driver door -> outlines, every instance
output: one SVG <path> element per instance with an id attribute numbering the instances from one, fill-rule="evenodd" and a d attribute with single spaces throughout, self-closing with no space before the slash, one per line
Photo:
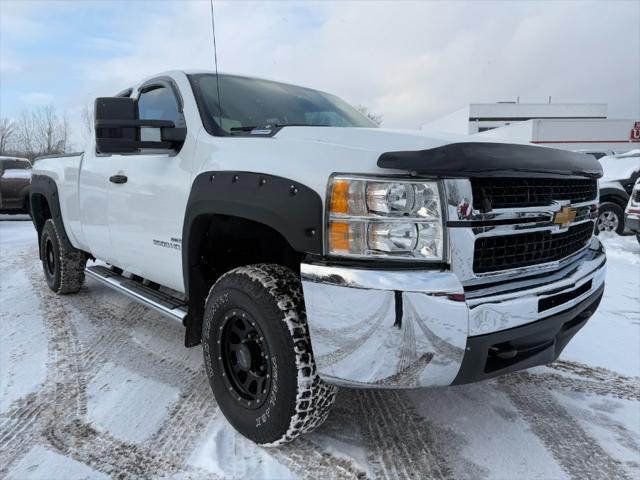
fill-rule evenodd
<path id="1" fill-rule="evenodd" d="M 183 154 L 191 148 L 188 134 L 187 139 L 179 150 L 160 150 L 142 149 L 135 154 L 112 155 L 108 198 L 109 226 L 114 263 L 117 267 L 176 290 L 184 292 L 182 269 L 181 240 L 185 211 L 190 189 L 192 155 Z M 186 127 L 181 103 L 176 87 L 167 80 L 149 82 L 140 88 L 138 100 L 139 119 L 170 120 L 178 127 Z M 160 138 L 159 129 L 143 127 L 140 140 L 155 140 Z"/>

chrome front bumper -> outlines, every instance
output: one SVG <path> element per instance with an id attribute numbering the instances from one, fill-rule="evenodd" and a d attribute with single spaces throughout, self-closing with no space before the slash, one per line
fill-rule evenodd
<path id="1" fill-rule="evenodd" d="M 640 215 L 632 213 L 626 213 L 625 218 L 625 228 L 634 233 L 640 233 Z"/>
<path id="2" fill-rule="evenodd" d="M 376 388 L 409 388 L 444 385 L 450 385 L 458 375 L 468 348 L 468 339 L 532 324 L 545 328 L 545 319 L 552 319 L 584 302 L 601 290 L 605 276 L 605 254 L 600 242 L 594 238 L 591 245 L 579 259 L 554 274 L 527 280 L 510 282 L 508 289 L 504 285 L 466 291 L 456 273 L 444 271 L 395 271 L 369 270 L 305 263 L 301 267 L 302 281 L 311 340 L 319 375 L 327 382 L 341 386 Z M 540 312 L 539 301 L 552 298 Z"/>

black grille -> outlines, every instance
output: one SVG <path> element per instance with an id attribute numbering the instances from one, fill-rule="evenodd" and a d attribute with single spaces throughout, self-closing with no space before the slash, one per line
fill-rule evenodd
<path id="1" fill-rule="evenodd" d="M 633 191 L 633 202 L 636 203 L 640 203 L 640 189 Z"/>
<path id="2" fill-rule="evenodd" d="M 587 222 L 570 228 L 565 233 L 553 234 L 548 231 L 541 231 L 519 234 L 491 237 L 483 237 L 476 240 L 474 258 L 474 273 L 485 273 L 535 265 L 560 260 L 578 251 L 587 245 L 593 233 L 593 222 Z"/>
<path id="3" fill-rule="evenodd" d="M 597 194 L 597 181 L 593 179 L 564 179 L 482 178 L 471 179 L 472 187 L 474 209 L 486 212 L 493 209 L 506 208 L 519 208 L 548 205 L 555 200 L 568 200 L 572 203 L 584 202 L 595 199 Z"/>

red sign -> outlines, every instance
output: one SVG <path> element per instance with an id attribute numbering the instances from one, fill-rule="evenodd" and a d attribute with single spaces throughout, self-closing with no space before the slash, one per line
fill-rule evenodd
<path id="1" fill-rule="evenodd" d="M 633 142 L 640 142 L 640 122 L 635 122 L 633 127 L 630 133 L 630 141 Z"/>

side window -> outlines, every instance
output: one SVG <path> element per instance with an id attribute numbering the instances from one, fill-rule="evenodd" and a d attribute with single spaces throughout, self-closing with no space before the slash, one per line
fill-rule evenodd
<path id="1" fill-rule="evenodd" d="M 14 159 L 10 159 L 4 160 L 2 162 L 4 170 L 12 170 L 21 169 L 19 170 L 27 169 L 31 169 L 31 164 L 28 160 Z"/>
<path id="2" fill-rule="evenodd" d="M 138 100 L 139 116 L 140 119 L 162 120 L 172 120 L 177 126 L 181 118 L 179 111 L 177 101 L 173 92 L 168 88 L 161 86 L 155 86 L 145 90 L 141 93 Z"/>

